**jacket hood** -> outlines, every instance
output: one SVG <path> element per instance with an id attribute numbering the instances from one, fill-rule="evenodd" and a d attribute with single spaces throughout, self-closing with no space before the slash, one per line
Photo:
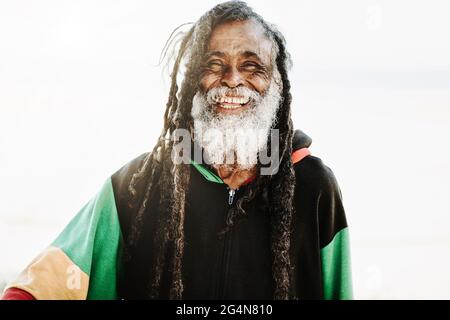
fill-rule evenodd
<path id="1" fill-rule="evenodd" d="M 312 143 L 312 139 L 306 134 L 302 131 L 298 129 L 296 130 L 295 130 L 293 139 L 292 148 L 293 151 L 304 148 L 309 148 Z"/>

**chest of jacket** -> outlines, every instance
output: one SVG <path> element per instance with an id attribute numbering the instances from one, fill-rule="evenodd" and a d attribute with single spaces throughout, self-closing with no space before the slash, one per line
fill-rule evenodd
<path id="1" fill-rule="evenodd" d="M 226 225 L 226 220 L 233 211 L 248 186 L 244 186 L 237 190 L 231 202 L 229 190 L 225 184 L 209 181 L 197 170 L 192 166 L 190 184 L 186 198 L 185 231 L 185 248 L 183 258 L 183 278 L 184 290 L 183 299 L 273 299 L 273 288 L 271 222 L 268 205 L 261 193 L 245 206 L 246 216 L 242 218 L 225 234 L 219 235 Z M 319 250 L 316 221 L 307 217 L 314 215 L 314 203 L 310 196 L 295 202 L 298 211 L 306 211 L 302 218 L 295 216 L 292 238 L 309 245 L 292 245 L 292 259 L 295 264 L 301 263 L 293 271 L 293 296 L 299 297 L 320 298 L 321 294 Z M 146 298 L 148 285 L 152 281 L 151 266 L 155 261 L 154 252 L 159 249 L 154 237 L 159 232 L 156 220 L 158 216 L 158 206 L 152 205 L 149 209 L 144 221 L 143 237 L 133 254 L 135 258 L 126 268 L 126 279 L 121 286 L 125 298 Z M 163 291 L 168 289 L 170 274 L 168 267 L 163 274 Z"/>

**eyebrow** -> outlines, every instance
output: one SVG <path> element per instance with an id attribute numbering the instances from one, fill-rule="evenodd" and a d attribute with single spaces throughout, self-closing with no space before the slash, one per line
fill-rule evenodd
<path id="1" fill-rule="evenodd" d="M 246 58 L 250 58 L 251 57 L 256 58 L 261 61 L 262 61 L 262 60 L 257 53 L 256 53 L 252 51 L 246 51 L 242 53 Z"/>
<path id="2" fill-rule="evenodd" d="M 206 56 L 208 58 L 212 57 L 212 56 L 225 57 L 225 53 L 224 53 L 220 51 L 211 51 L 213 52 L 208 52 Z"/>
<path id="3" fill-rule="evenodd" d="M 252 51 L 246 50 L 248 51 L 239 52 L 246 58 L 256 58 L 260 61 L 262 61 L 261 57 L 256 53 Z M 207 53 L 207 59 L 213 56 L 217 56 L 222 58 L 226 56 L 226 55 L 224 52 L 220 51 L 212 51 Z"/>

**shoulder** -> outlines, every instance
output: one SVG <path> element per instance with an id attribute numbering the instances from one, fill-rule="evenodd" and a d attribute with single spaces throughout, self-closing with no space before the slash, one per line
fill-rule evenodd
<path id="1" fill-rule="evenodd" d="M 327 166 L 323 162 L 320 158 L 312 155 L 308 155 L 304 157 L 302 156 L 300 161 L 295 163 L 294 167 L 297 184 L 307 187 L 309 191 L 313 191 L 318 192 L 322 190 L 327 190 L 332 191 L 338 186 L 332 170 Z M 293 156 L 298 151 L 306 149 L 310 147 L 312 143 L 311 137 L 301 130 L 298 129 L 294 131 L 292 143 Z"/>
<path id="2" fill-rule="evenodd" d="M 307 214 L 312 219 L 318 223 L 320 238 L 320 248 L 324 247 L 331 242 L 335 235 L 341 230 L 347 227 L 347 222 L 340 188 L 333 172 L 320 158 L 311 155 L 306 157 L 300 162 L 294 165 L 296 180 L 295 200 L 297 208 L 302 215 Z"/>
<path id="3" fill-rule="evenodd" d="M 115 172 L 111 177 L 112 182 L 113 186 L 115 192 L 120 193 L 128 189 L 128 186 L 132 178 L 133 174 L 137 172 L 141 168 L 149 154 L 149 152 L 145 152 L 128 162 Z"/>
<path id="4" fill-rule="evenodd" d="M 126 236 L 128 230 L 130 226 L 130 217 L 136 214 L 137 208 L 132 206 L 132 202 L 134 197 L 129 190 L 130 183 L 134 174 L 138 172 L 141 169 L 150 153 L 146 152 L 128 162 L 124 165 L 111 176 L 112 187 L 116 206 L 123 235 Z M 137 193 L 135 197 L 140 198 L 144 191 L 145 183 L 145 179 L 141 179 L 135 188 Z"/>
<path id="5" fill-rule="evenodd" d="M 294 169 L 297 183 L 313 191 L 318 192 L 332 192 L 339 191 L 339 187 L 335 176 L 331 168 L 324 164 L 324 162 L 318 157 L 311 155 L 309 155 L 294 165 Z"/>

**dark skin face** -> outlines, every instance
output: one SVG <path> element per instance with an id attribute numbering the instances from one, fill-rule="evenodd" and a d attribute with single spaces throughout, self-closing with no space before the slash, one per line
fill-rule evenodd
<path id="1" fill-rule="evenodd" d="M 240 86 L 244 86 L 263 95 L 270 85 L 272 74 L 272 60 L 273 48 L 272 41 L 265 35 L 263 27 L 253 20 L 245 20 L 226 23 L 217 26 L 213 31 L 210 40 L 208 52 L 203 67 L 200 83 L 201 91 L 206 92 L 212 88 L 224 86 L 230 88 L 235 88 Z M 252 102 L 244 103 L 237 102 L 233 103 L 216 103 L 213 107 L 215 111 L 225 114 L 238 114 L 251 106 Z M 233 96 L 235 99 L 240 97 Z"/>
<path id="2" fill-rule="evenodd" d="M 202 91 L 206 92 L 213 88 L 224 86 L 232 89 L 240 86 L 244 86 L 263 95 L 270 85 L 273 69 L 272 62 L 273 46 L 272 41 L 265 35 L 263 27 L 253 20 L 228 22 L 218 26 L 213 30 L 210 40 L 208 53 L 203 67 L 200 85 Z M 236 189 L 256 173 L 256 166 L 248 170 L 241 170 L 237 165 L 222 165 L 215 167 L 217 173 L 231 189 Z M 253 101 L 238 100 L 242 97 L 227 95 L 226 101 L 213 104 L 214 111 L 224 114 L 237 114 L 252 106 Z"/>

